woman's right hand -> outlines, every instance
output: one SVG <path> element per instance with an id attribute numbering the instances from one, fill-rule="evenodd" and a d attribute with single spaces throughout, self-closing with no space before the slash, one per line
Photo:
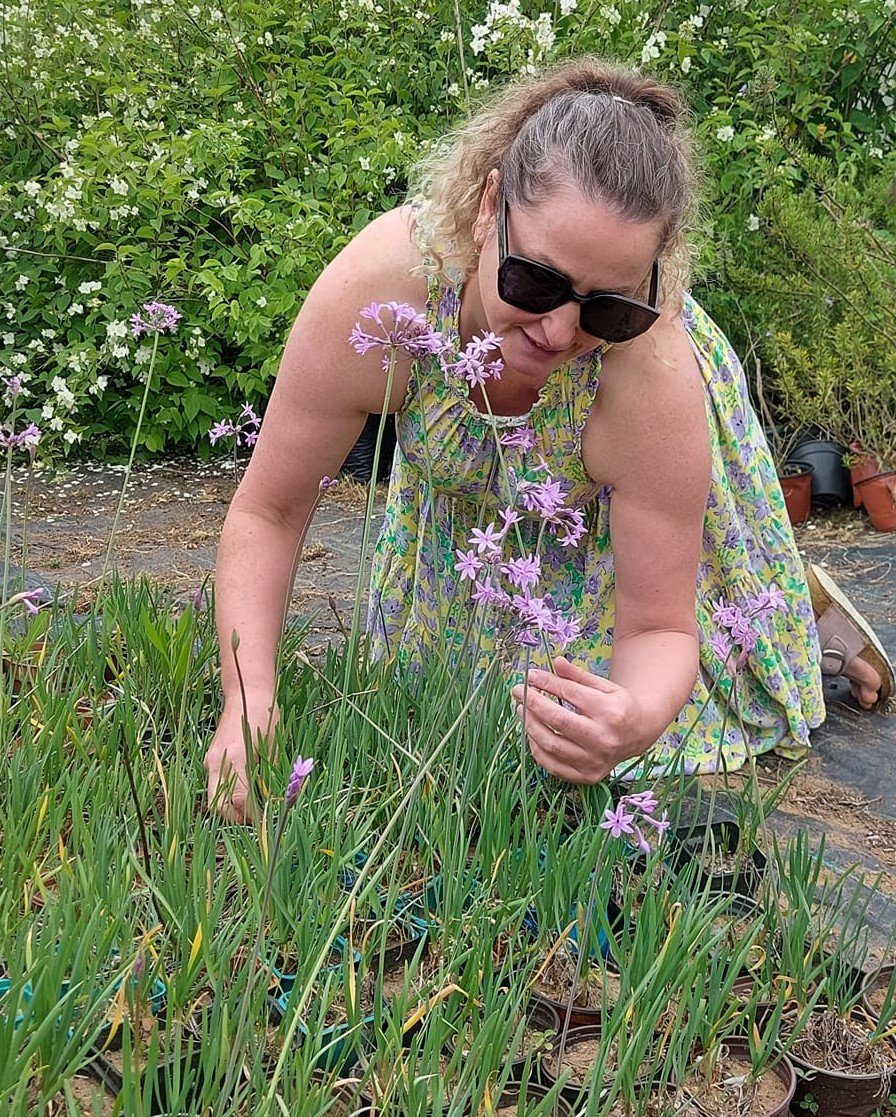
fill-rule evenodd
<path id="1" fill-rule="evenodd" d="M 246 733 L 242 710 L 225 708 L 204 761 L 208 776 L 208 807 L 230 822 L 245 823 L 251 821 L 251 803 L 249 792 Z M 278 719 L 276 706 L 272 717 L 269 709 L 254 717 L 250 709 L 248 727 L 251 747 L 257 752 L 259 740 L 269 740 Z"/>

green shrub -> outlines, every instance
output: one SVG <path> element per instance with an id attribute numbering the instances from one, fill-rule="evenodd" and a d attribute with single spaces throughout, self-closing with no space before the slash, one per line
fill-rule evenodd
<path id="1" fill-rule="evenodd" d="M 44 455 L 82 443 L 93 455 L 120 456 L 130 445 L 149 348 L 129 337 L 127 319 L 149 298 L 175 304 L 185 315 L 177 337 L 159 353 L 142 451 L 204 448 L 211 423 L 246 400 L 258 407 L 269 391 L 288 329 L 314 277 L 353 232 L 404 196 L 407 169 L 420 149 L 497 82 L 548 59 L 587 50 L 643 65 L 683 85 L 691 99 L 706 164 L 707 200 L 700 295 L 738 343 L 763 324 L 768 310 L 763 294 L 745 302 L 732 281 L 732 262 L 766 273 L 768 240 L 755 230 L 768 162 L 799 180 L 785 146 L 801 141 L 848 179 L 865 180 L 880 169 L 879 152 L 891 147 L 893 78 L 890 49 L 896 4 L 859 0 L 847 5 L 798 0 L 787 10 L 735 0 L 700 6 L 571 0 L 460 3 L 460 58 L 454 0 L 332 0 L 316 5 L 224 2 L 216 6 L 98 0 L 89 7 L 22 6 L 5 9 L 2 108 L 0 206 L 0 365 L 28 376 L 28 417 L 44 427 Z"/>

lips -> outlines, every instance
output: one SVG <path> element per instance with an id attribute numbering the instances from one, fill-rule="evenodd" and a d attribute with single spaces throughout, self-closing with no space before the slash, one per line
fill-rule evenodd
<path id="1" fill-rule="evenodd" d="M 565 352 L 565 349 L 551 349 L 539 344 L 523 329 L 522 334 L 531 347 L 539 353 L 547 357 L 555 357 Z"/>

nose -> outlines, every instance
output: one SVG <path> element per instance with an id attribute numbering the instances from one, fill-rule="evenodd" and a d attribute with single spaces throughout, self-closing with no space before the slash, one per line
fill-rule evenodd
<path id="1" fill-rule="evenodd" d="M 545 344 L 549 349 L 564 350 L 572 346 L 579 328 L 580 316 L 580 307 L 574 302 L 569 302 L 542 316 L 541 325 L 545 339 Z"/>

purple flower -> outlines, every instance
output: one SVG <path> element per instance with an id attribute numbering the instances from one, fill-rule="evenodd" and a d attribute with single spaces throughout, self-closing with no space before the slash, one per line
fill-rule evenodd
<path id="1" fill-rule="evenodd" d="M 584 512 L 580 509 L 560 508 L 550 522 L 554 526 L 557 539 L 560 544 L 565 547 L 574 547 L 578 545 L 585 530 Z"/>
<path id="2" fill-rule="evenodd" d="M 531 428 L 523 427 L 500 436 L 499 440 L 502 446 L 510 448 L 515 447 L 526 451 L 530 451 L 535 448 L 536 440 L 535 433 Z"/>
<path id="3" fill-rule="evenodd" d="M 651 815 L 658 805 L 658 801 L 652 791 L 648 789 L 646 790 L 623 797 L 628 806 L 639 810 L 646 815 Z"/>
<path id="4" fill-rule="evenodd" d="M 304 783 L 314 765 L 313 758 L 303 759 L 300 754 L 294 763 L 287 786 L 285 801 L 287 807 L 291 807 L 296 801 Z"/>
<path id="5" fill-rule="evenodd" d="M 131 326 L 134 337 L 139 337 L 145 333 L 162 333 L 166 331 L 173 333 L 177 323 L 183 317 L 175 308 L 162 302 L 154 301 L 143 305 L 143 313 L 145 317 L 138 312 L 131 317 Z"/>
<path id="6" fill-rule="evenodd" d="M 504 591 L 493 585 L 490 579 L 486 578 L 481 581 L 475 579 L 471 595 L 473 602 L 496 606 L 500 608 L 508 608 L 511 603 L 509 595 Z"/>
<path id="7" fill-rule="evenodd" d="M 250 404 L 245 403 L 236 421 L 227 420 L 216 422 L 207 434 L 212 445 L 222 438 L 235 437 L 237 445 L 241 444 L 247 447 L 253 447 L 257 441 L 261 421 Z"/>
<path id="8" fill-rule="evenodd" d="M 720 598 L 717 603 L 712 615 L 712 619 L 717 623 L 729 629 L 735 623 L 740 612 L 737 606 L 727 603 L 724 599 Z"/>
<path id="9" fill-rule="evenodd" d="M 539 579 L 541 571 L 541 560 L 535 553 L 503 563 L 500 568 L 502 573 L 512 585 L 525 590 L 535 586 Z"/>
<path id="10" fill-rule="evenodd" d="M 732 645 L 726 632 L 720 631 L 713 634 L 709 640 L 709 646 L 713 652 L 723 664 L 727 661 L 732 649 Z"/>
<path id="11" fill-rule="evenodd" d="M 19 597 L 19 599 L 25 607 L 29 614 L 33 616 L 37 615 L 39 611 L 39 604 L 45 600 L 46 596 L 46 591 L 42 588 L 38 588 L 23 592 Z"/>
<path id="12" fill-rule="evenodd" d="M 753 605 L 758 615 L 767 616 L 775 612 L 785 613 L 787 609 L 787 600 L 784 593 L 773 583 L 770 587 L 761 590 L 753 597 Z"/>
<path id="13" fill-rule="evenodd" d="M 499 511 L 499 516 L 502 521 L 502 527 L 501 531 L 502 535 L 506 535 L 510 528 L 516 524 L 520 523 L 522 518 L 513 508 L 506 508 Z"/>
<path id="14" fill-rule="evenodd" d="M 17 434 L 0 426 L 0 448 L 8 448 L 12 449 L 23 448 L 33 453 L 41 437 L 41 431 L 34 423 L 30 424 Z"/>
<path id="15" fill-rule="evenodd" d="M 613 838 L 618 838 L 623 834 L 632 834 L 635 815 L 627 812 L 624 797 L 617 805 L 615 810 L 607 809 L 604 813 L 604 820 L 599 824 L 601 828 L 609 830 Z"/>
<path id="16" fill-rule="evenodd" d="M 649 855 L 652 851 L 651 848 L 639 826 L 635 825 L 633 827 L 634 837 L 639 848 L 645 855 Z"/>
<path id="17" fill-rule="evenodd" d="M 360 323 L 356 323 L 349 336 L 349 342 L 361 356 L 373 348 L 382 348 L 388 351 L 383 356 L 383 370 L 388 371 L 391 352 L 399 348 L 415 359 L 428 355 L 442 356 L 450 347 L 446 338 L 431 327 L 424 315 L 411 306 L 393 301 L 381 304 L 374 302 L 360 311 L 361 317 L 373 322 L 381 328 L 382 334 L 372 334 L 364 330 Z"/>
<path id="18" fill-rule="evenodd" d="M 323 493 L 338 484 L 338 479 L 323 475 L 319 484 L 319 493 Z"/>
<path id="19" fill-rule="evenodd" d="M 484 563 L 479 559 L 472 549 L 465 552 L 459 549 L 455 549 L 458 561 L 454 564 L 454 569 L 460 576 L 461 580 L 468 579 L 475 582 L 476 576 L 484 567 Z"/>
<path id="20" fill-rule="evenodd" d="M 661 818 L 657 819 L 648 814 L 644 815 L 642 821 L 650 825 L 655 828 L 660 838 L 668 831 L 670 824 L 667 813 L 665 810 Z"/>
<path id="21" fill-rule="evenodd" d="M 468 540 L 471 546 L 475 546 L 478 554 L 484 554 L 489 558 L 499 557 L 504 537 L 504 533 L 496 530 L 494 522 L 490 522 L 484 529 L 473 529 Z"/>
<path id="22" fill-rule="evenodd" d="M 10 401 L 14 400 L 23 391 L 23 382 L 20 374 L 15 374 L 7 378 L 2 378 L 2 383 Z"/>
<path id="23" fill-rule="evenodd" d="M 499 380 L 504 367 L 502 360 L 486 361 L 485 357 L 489 351 L 500 343 L 501 339 L 488 332 L 480 338 L 475 336 L 460 355 L 453 361 L 443 361 L 443 367 L 446 374 L 465 378 L 470 386 L 482 385 L 489 379 Z"/>
<path id="24" fill-rule="evenodd" d="M 229 421 L 220 421 L 215 423 L 208 433 L 209 441 L 213 445 L 222 438 L 235 436 L 237 429 L 233 422 Z"/>

